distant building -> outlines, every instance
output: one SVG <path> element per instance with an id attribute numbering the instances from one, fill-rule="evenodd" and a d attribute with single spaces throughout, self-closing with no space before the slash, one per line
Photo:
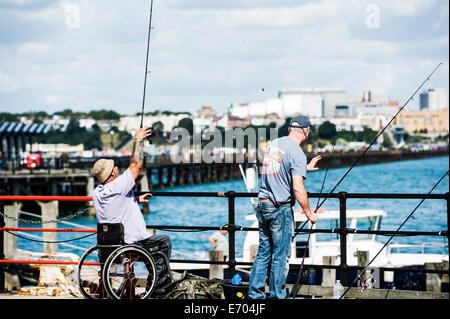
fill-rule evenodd
<path id="1" fill-rule="evenodd" d="M 303 114 L 312 117 L 323 117 L 330 118 L 335 116 L 335 105 L 345 103 L 346 91 L 339 88 L 306 88 L 304 89 L 284 89 L 279 92 L 279 98 L 282 101 L 283 117 L 293 116 L 299 114 Z"/>
<path id="2" fill-rule="evenodd" d="M 438 110 L 404 111 L 399 113 L 399 114 L 392 124 L 402 126 L 404 130 L 409 133 L 413 133 L 422 131 L 423 133 L 425 131 L 429 133 L 439 133 L 448 134 L 449 130 L 449 108 L 443 108 L 445 109 Z"/>
<path id="3" fill-rule="evenodd" d="M 420 110 L 426 110 L 430 107 L 429 106 L 428 92 L 422 92 L 424 93 L 420 93 L 419 98 L 419 106 Z"/>
<path id="4" fill-rule="evenodd" d="M 207 117 L 201 116 L 199 117 L 195 117 L 191 120 L 193 120 L 194 133 L 199 133 L 203 131 L 204 129 L 213 127 L 215 126 L 214 121 L 214 117 Z"/>
<path id="5" fill-rule="evenodd" d="M 212 107 L 210 106 L 203 106 L 197 113 L 197 117 L 214 117 L 215 115 L 215 113 Z"/>
<path id="6" fill-rule="evenodd" d="M 448 104 L 447 95 L 446 89 L 442 88 L 436 88 L 438 89 L 429 90 L 428 93 L 428 105 L 430 110 L 441 110 L 447 108 L 448 108 Z"/>
<path id="7" fill-rule="evenodd" d="M 171 132 L 174 127 L 178 126 L 180 120 L 187 117 L 191 118 L 190 114 L 169 114 L 171 115 L 163 114 L 159 114 L 155 115 L 149 116 L 144 116 L 143 122 L 144 126 L 151 126 L 153 123 L 160 122 L 162 123 L 164 132 Z M 138 116 L 125 116 L 121 117 L 117 128 L 121 131 L 125 131 L 133 133 L 139 129 L 141 119 L 140 115 Z"/>
<path id="8" fill-rule="evenodd" d="M 228 116 L 228 127 L 226 128 L 230 128 L 239 127 L 244 128 L 250 125 L 250 120 L 247 118 L 242 118 L 234 116 Z"/>
<path id="9" fill-rule="evenodd" d="M 278 98 L 270 99 L 262 102 L 238 103 L 232 103 L 228 110 L 231 115 L 243 118 L 264 117 L 271 114 L 275 115 L 280 118 L 292 117 L 299 114 L 303 114 L 313 118 L 333 117 L 335 114 L 335 105 L 341 103 L 345 102 L 346 92 L 338 88 L 307 88 L 303 89 L 283 89 L 278 94 Z"/>
<path id="10" fill-rule="evenodd" d="M 389 121 L 392 117 L 381 114 L 365 114 L 361 113 L 354 117 L 339 117 L 331 118 L 329 121 L 335 125 L 337 131 L 345 130 L 350 131 L 363 131 L 365 126 L 375 131 L 380 131 Z"/>
<path id="11" fill-rule="evenodd" d="M 437 88 L 435 89 L 430 89 L 421 93 L 419 96 L 419 104 L 420 110 L 439 110 L 443 109 L 448 108 L 447 90 L 443 88 Z"/>

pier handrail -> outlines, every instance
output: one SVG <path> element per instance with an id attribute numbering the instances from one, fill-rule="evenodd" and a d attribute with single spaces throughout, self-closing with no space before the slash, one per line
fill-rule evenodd
<path id="1" fill-rule="evenodd" d="M 423 235 L 447 237 L 449 239 L 448 231 L 449 219 L 449 193 L 437 194 L 413 194 L 409 193 L 403 194 L 361 193 L 353 193 L 340 192 L 331 194 L 307 193 L 310 198 L 328 197 L 338 199 L 340 208 L 340 223 L 339 228 L 329 229 L 300 229 L 295 232 L 308 233 L 337 233 L 340 237 L 340 265 L 304 265 L 305 268 L 334 269 L 339 270 L 341 274 L 341 281 L 345 286 L 347 282 L 347 270 L 355 270 L 364 269 L 364 267 L 347 265 L 347 246 L 346 235 L 351 234 L 363 234 L 417 236 Z M 435 232 L 407 231 L 399 231 L 361 230 L 348 228 L 346 224 L 346 201 L 353 198 L 358 199 L 362 198 L 379 199 L 436 199 L 447 200 L 447 230 Z M 258 231 L 257 228 L 239 226 L 235 224 L 235 198 L 243 198 L 257 197 L 258 193 L 250 193 L 230 191 L 222 192 L 167 192 L 139 191 L 134 194 L 139 195 L 150 192 L 153 196 L 180 197 L 207 197 L 226 198 L 228 202 L 228 224 L 219 227 L 205 226 L 147 225 L 147 228 L 164 229 L 194 230 L 198 231 L 228 229 L 229 253 L 228 261 L 190 260 L 180 260 L 172 259 L 171 262 L 209 264 L 220 264 L 227 265 L 232 275 L 236 274 L 236 266 L 251 266 L 252 262 L 238 262 L 236 258 L 235 231 Z M 0 195 L 0 211 L 4 212 L 3 206 L 4 201 L 92 201 L 92 196 L 44 196 Z M 0 266 L 5 263 L 3 247 L 4 243 L 3 236 L 5 230 L 4 215 L 0 214 L 0 254 Z M 406 271 L 444 274 L 450 272 L 446 270 L 411 268 L 399 269 L 395 267 L 395 271 Z M 0 291 L 4 286 L 4 275 L 3 270 L 0 274 Z M 69 231 L 66 229 L 46 229 L 46 231 Z M 380 267 L 380 270 L 390 270 L 390 268 Z M 88 232 L 94 229 L 85 229 L 80 231 Z M 23 230 L 21 227 L 16 230 Z"/>

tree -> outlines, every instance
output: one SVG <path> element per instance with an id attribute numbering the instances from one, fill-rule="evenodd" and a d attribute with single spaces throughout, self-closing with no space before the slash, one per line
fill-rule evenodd
<path id="1" fill-rule="evenodd" d="M 289 132 L 288 133 L 288 129 L 291 119 L 290 117 L 287 117 L 284 124 L 281 127 L 280 125 L 278 132 L 280 137 L 281 136 L 287 136 Z"/>
<path id="2" fill-rule="evenodd" d="M 384 133 L 383 134 L 383 138 L 382 147 L 390 149 L 391 147 L 392 149 L 392 143 L 391 139 L 390 139 L 388 134 Z"/>
<path id="3" fill-rule="evenodd" d="M 193 135 L 193 122 L 191 118 L 186 117 L 186 118 L 181 119 L 178 124 L 178 127 L 186 128 L 191 136 Z"/>
<path id="4" fill-rule="evenodd" d="M 364 126 L 362 131 L 357 132 L 357 136 L 356 137 L 358 141 L 363 141 L 366 143 L 370 143 L 374 140 L 378 133 L 375 131 L 366 126 Z"/>
<path id="5" fill-rule="evenodd" d="M 95 120 L 113 120 L 117 121 L 120 120 L 120 114 L 112 110 L 107 110 L 103 109 L 101 110 L 94 110 L 89 112 L 88 115 L 90 117 L 94 119 Z"/>
<path id="6" fill-rule="evenodd" d="M 164 126 L 162 122 L 160 121 L 158 121 L 152 124 L 152 126 L 154 131 L 158 131 L 162 132 L 164 130 Z"/>
<path id="7" fill-rule="evenodd" d="M 341 138 L 349 142 L 351 141 L 355 141 L 356 137 L 354 136 L 356 136 L 354 131 L 342 130 L 341 130 L 337 132 L 336 136 L 337 138 Z"/>
<path id="8" fill-rule="evenodd" d="M 328 121 L 324 121 L 319 127 L 318 132 L 319 137 L 323 139 L 334 139 L 336 136 L 337 131 L 336 130 L 336 126 L 332 123 Z"/>
<path id="9" fill-rule="evenodd" d="M 13 122 L 15 122 L 19 120 L 19 116 L 18 114 L 14 114 L 5 112 L 1 112 L 0 115 L 0 121 Z"/>

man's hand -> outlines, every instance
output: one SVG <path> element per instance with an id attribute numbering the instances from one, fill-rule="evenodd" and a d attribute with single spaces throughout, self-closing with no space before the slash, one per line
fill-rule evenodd
<path id="1" fill-rule="evenodd" d="M 152 134 L 152 128 L 147 126 L 146 127 L 140 128 L 136 133 L 134 137 L 137 140 L 143 141 L 149 136 Z"/>
<path id="2" fill-rule="evenodd" d="M 138 197 L 138 203 L 147 203 L 152 196 L 152 194 L 151 193 L 148 193 L 144 194 Z"/>
<path id="3" fill-rule="evenodd" d="M 317 167 L 316 166 L 317 162 L 322 159 L 322 156 L 320 155 L 317 156 L 311 159 L 310 163 L 307 166 L 307 171 L 315 171 L 320 169 Z"/>
<path id="4" fill-rule="evenodd" d="M 318 215 L 314 212 L 313 213 L 310 209 L 309 212 L 310 213 L 306 213 L 305 211 L 305 214 L 309 221 L 313 224 L 315 224 L 316 223 L 318 219 Z"/>

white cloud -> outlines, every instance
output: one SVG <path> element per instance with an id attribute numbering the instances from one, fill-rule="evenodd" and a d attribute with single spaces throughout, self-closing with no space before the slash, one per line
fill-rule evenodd
<path id="1" fill-rule="evenodd" d="M 448 22 L 448 15 L 441 12 L 442 3 L 431 1 L 311 1 L 307 2 L 287 1 L 280 5 L 278 1 L 230 1 L 224 2 L 198 1 L 188 2 L 172 1 L 155 1 L 149 63 L 148 109 L 196 110 L 203 105 L 212 105 L 216 110 L 223 111 L 229 102 L 261 100 L 276 97 L 278 90 L 289 87 L 314 86 L 341 86 L 353 95 L 371 89 L 374 93 L 388 95 L 395 99 L 406 95 L 416 83 L 415 79 L 425 74 L 431 65 L 443 60 L 447 62 L 443 71 L 436 75 L 436 85 L 448 87 L 448 54 L 448 33 L 448 29 L 440 27 Z M 15 9 L 0 6 L 0 111 L 13 105 L 17 110 L 34 104 L 37 109 L 60 109 L 69 105 L 85 109 L 107 107 L 135 112 L 141 102 L 145 62 L 149 2 L 145 1 L 120 2 L 107 0 L 96 1 L 81 0 L 73 1 L 50 2 L 41 6 L 8 1 Z M 372 2 L 380 5 L 382 28 L 375 30 L 367 30 L 365 6 Z M 67 28 L 64 6 L 70 2 L 80 7 L 80 28 Z M 401 34 L 396 23 L 389 26 L 386 22 L 402 23 L 407 32 Z M 414 36 L 429 25 L 432 31 Z M 398 36 L 393 39 L 391 35 L 398 32 Z"/>
<path id="2" fill-rule="evenodd" d="M 4 72 L 0 69 L 0 93 L 3 94 L 9 94 L 20 91 L 19 90 L 20 86 L 17 80 L 16 80 L 9 75 Z"/>
<path id="3" fill-rule="evenodd" d="M 18 51 L 18 53 L 25 56 L 25 57 L 29 57 L 37 55 L 42 55 L 47 53 L 51 50 L 51 46 L 49 43 L 37 42 L 28 42 L 19 46 Z"/>
<path id="4" fill-rule="evenodd" d="M 390 10 L 395 14 L 401 16 L 414 16 L 419 14 L 436 4 L 436 0 L 391 0 L 385 1 L 380 2 L 383 8 L 386 8 Z"/>

